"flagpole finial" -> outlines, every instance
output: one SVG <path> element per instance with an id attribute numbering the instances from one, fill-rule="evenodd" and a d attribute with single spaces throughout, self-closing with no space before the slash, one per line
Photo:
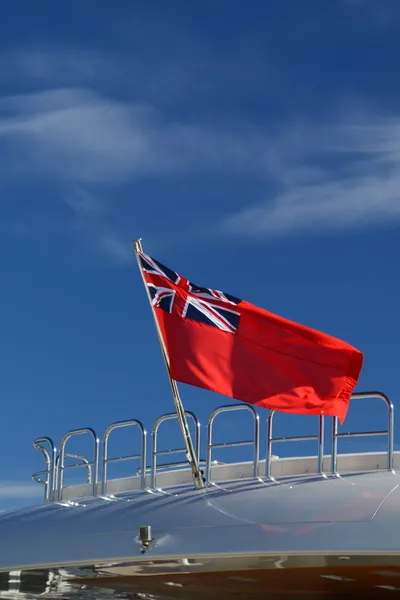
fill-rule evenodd
<path id="1" fill-rule="evenodd" d="M 133 244 L 133 248 L 136 253 L 141 252 L 142 252 L 142 238 L 137 238 L 139 239 L 134 240 Z"/>

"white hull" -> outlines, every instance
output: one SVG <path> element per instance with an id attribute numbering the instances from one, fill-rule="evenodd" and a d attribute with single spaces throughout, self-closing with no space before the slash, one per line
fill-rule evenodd
<path id="1" fill-rule="evenodd" d="M 320 597 L 360 593 L 376 598 L 400 593 L 400 479 L 396 471 L 400 466 L 400 454 L 392 452 L 392 414 L 389 410 L 388 440 L 389 452 L 340 455 L 336 459 L 323 454 L 324 439 L 320 429 L 316 437 L 321 449 L 319 457 L 284 459 L 259 459 L 257 421 L 255 417 L 255 437 L 251 442 L 256 450 L 254 462 L 213 466 L 211 459 L 213 444 L 209 426 L 205 489 L 194 490 L 190 469 L 159 470 L 154 468 L 128 479 L 107 481 L 103 474 L 103 481 L 97 481 L 98 455 L 95 451 L 91 483 L 73 488 L 63 486 L 64 455 L 55 470 L 51 459 L 47 475 L 49 501 L 42 506 L 0 515 L 0 595 L 26 594 L 30 597 L 120 597 L 203 599 L 248 598 Z M 276 439 L 268 428 L 269 450 Z M 147 526 L 148 541 L 142 534 Z M 156 454 L 153 445 L 152 466 Z"/>

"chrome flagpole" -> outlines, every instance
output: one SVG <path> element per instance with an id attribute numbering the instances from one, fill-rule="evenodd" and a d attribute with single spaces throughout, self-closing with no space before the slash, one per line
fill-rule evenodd
<path id="1" fill-rule="evenodd" d="M 134 250 L 139 268 L 152 312 L 155 325 L 169 380 L 178 420 L 184 440 L 188 460 L 191 466 L 194 482 L 196 488 L 200 489 L 205 487 L 202 475 L 199 468 L 198 459 L 195 452 L 191 436 L 184 409 L 176 381 L 171 377 L 170 368 L 170 362 L 165 343 L 156 315 L 155 310 L 146 281 L 144 277 L 142 266 L 140 262 L 139 253 L 143 253 L 141 238 L 134 242 Z"/>

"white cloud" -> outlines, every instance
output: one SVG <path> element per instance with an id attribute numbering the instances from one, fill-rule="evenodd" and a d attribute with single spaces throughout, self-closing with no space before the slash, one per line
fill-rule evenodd
<path id="1" fill-rule="evenodd" d="M 30 484 L 20 482 L 16 481 L 9 481 L 0 481 L 0 499 L 28 499 L 33 498 L 43 497 L 44 491 L 43 486 L 34 483 Z"/>
<path id="2" fill-rule="evenodd" d="M 99 253 L 107 255 L 110 258 L 117 264 L 127 264 L 132 263 L 133 257 L 133 251 L 132 246 L 129 242 L 131 240 L 124 239 L 115 232 L 107 229 L 100 232 L 96 237 L 93 245 Z"/>
<path id="3" fill-rule="evenodd" d="M 295 151 L 291 153 L 290 160 L 281 162 L 278 174 L 282 190 L 271 199 L 241 210 L 223 220 L 221 227 L 227 232 L 248 236 L 283 235 L 298 230 L 336 230 L 364 227 L 371 224 L 378 225 L 382 222 L 400 219 L 400 118 L 386 118 L 347 126 L 343 125 L 315 128 L 311 125 L 303 130 L 304 136 L 301 143 L 297 145 L 297 164 Z"/>
<path id="4" fill-rule="evenodd" d="M 192 172 L 219 173 L 229 177 L 232 172 L 256 178 L 269 195 L 273 186 L 280 191 L 264 202 L 246 207 L 223 219 L 218 228 L 231 234 L 252 236 L 283 235 L 298 230 L 319 230 L 355 228 L 400 218 L 399 186 L 400 182 L 400 118 L 373 119 L 363 114 L 363 120 L 351 118 L 348 125 L 288 124 L 279 133 L 257 130 L 249 126 L 221 127 L 199 122 L 169 120 L 149 104 L 123 102 L 82 89 L 63 88 L 0 99 L 0 143 L 17 152 L 19 172 L 60 181 L 65 202 L 76 216 L 76 229 L 87 237 L 91 246 L 122 263 L 131 260 L 131 250 L 110 216 L 113 199 L 107 192 L 99 196 L 97 191 L 110 185 L 161 176 L 165 178 Z"/>
<path id="5" fill-rule="evenodd" d="M 136 176 L 177 173 L 202 169 L 252 169 L 259 158 L 262 141 L 253 131 L 241 132 L 219 131 L 201 124 L 167 121 L 151 106 L 139 103 L 129 104 L 91 93 L 86 90 L 60 89 L 6 98 L 0 102 L 0 140 L 16 144 L 23 154 L 25 161 L 20 167 L 71 181 L 86 183 L 111 183 L 130 180 Z"/>
<path id="6" fill-rule="evenodd" d="M 94 195 L 88 192 L 88 190 L 78 186 L 74 186 L 69 191 L 69 193 L 64 196 L 64 200 L 74 213 L 80 215 L 89 216 L 97 215 L 102 212 L 106 211 L 107 208 L 106 203 L 102 197 L 98 195 Z"/>
<path id="7" fill-rule="evenodd" d="M 146 163 L 148 136 L 140 124 L 139 109 L 131 113 L 126 106 L 117 102 L 97 97 L 83 91 L 65 89 L 26 95 L 2 101 L 3 115 L 10 104 L 15 107 L 13 113 L 0 120 L 0 137 L 17 145 L 22 149 L 25 156 L 25 164 L 21 166 L 28 171 L 35 170 L 45 174 L 72 181 L 97 182 L 125 179 L 133 168 L 144 168 Z"/>
<path id="8" fill-rule="evenodd" d="M 400 8 L 397 0 L 381 0 L 379 3 L 374 0 L 342 0 L 345 7 L 351 10 L 351 15 L 357 17 L 361 26 L 369 25 L 372 29 L 390 29 L 397 28 L 399 24 L 400 14 Z"/>
<path id="9" fill-rule="evenodd" d="M 132 260 L 130 241 L 122 237 L 118 226 L 113 224 L 112 211 L 117 193 L 110 194 L 111 186 L 145 178 L 174 176 L 199 171 L 215 173 L 219 171 L 228 174 L 233 170 L 245 172 L 265 171 L 266 142 L 258 133 L 250 129 L 233 131 L 190 121 L 167 120 L 164 115 L 148 104 L 123 102 L 83 89 L 64 88 L 0 98 L 0 148 L 5 145 L 2 155 L 9 157 L 9 164 L 0 165 L 4 177 L 10 176 L 16 179 L 26 176 L 31 180 L 35 177 L 55 181 L 61 190 L 61 196 L 74 215 L 75 229 L 95 251 L 110 256 L 112 260 L 124 264 Z"/>
<path id="10" fill-rule="evenodd" d="M 120 81 L 128 75 L 130 62 L 126 63 L 122 61 L 115 55 L 99 50 L 94 51 L 58 46 L 41 46 L 34 46 L 14 48 L 9 52 L 3 52 L 0 58 L 0 82 L 9 85 L 15 82 L 57 87 L 58 86 L 97 85 L 101 83 L 111 84 Z"/>
<path id="11" fill-rule="evenodd" d="M 35 51 L 30 50 L 25 52 L 20 52 L 15 58 L 20 64 L 22 75 L 41 79 L 45 79 L 54 81 L 61 78 L 78 77 L 87 82 L 102 77 L 106 74 L 112 74 L 116 79 L 122 74 L 117 61 L 112 59 L 107 53 L 94 52 L 87 52 L 77 51 L 70 48 L 66 51 L 52 48 L 51 51 L 45 51 L 38 49 Z"/>

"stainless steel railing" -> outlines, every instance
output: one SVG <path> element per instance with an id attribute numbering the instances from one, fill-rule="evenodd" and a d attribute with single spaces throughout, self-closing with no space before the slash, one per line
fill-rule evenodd
<path id="1" fill-rule="evenodd" d="M 60 452 L 57 471 L 57 484 L 56 496 L 58 500 L 62 500 L 62 493 L 64 478 L 64 471 L 67 469 L 74 469 L 83 467 L 87 469 L 89 464 L 93 469 L 93 476 L 91 476 L 92 495 L 95 496 L 97 493 L 98 475 L 99 467 L 99 440 L 95 431 L 91 428 L 83 428 L 68 432 L 62 439 L 60 446 Z M 89 435 L 93 441 L 93 457 L 92 461 L 84 460 L 83 462 L 72 465 L 65 466 L 65 459 L 67 456 L 65 449 L 68 441 L 74 436 Z"/>
<path id="2" fill-rule="evenodd" d="M 103 461 L 102 478 L 101 493 L 106 495 L 108 464 L 131 460 L 140 460 L 141 486 L 142 490 L 146 488 L 146 449 L 147 433 L 142 423 L 138 420 L 132 419 L 111 424 L 106 430 L 103 437 Z M 119 429 L 128 427 L 138 428 L 140 433 L 140 443 L 141 445 L 139 454 L 120 457 L 109 458 L 108 453 L 109 439 L 112 432 Z"/>
<path id="3" fill-rule="evenodd" d="M 386 404 L 388 411 L 388 424 L 387 429 L 383 430 L 368 431 L 340 433 L 338 431 L 338 417 L 333 417 L 332 435 L 331 471 L 334 476 L 338 475 L 337 470 L 337 447 L 338 439 L 342 438 L 357 437 L 365 437 L 382 436 L 386 435 L 388 439 L 387 462 L 387 470 L 393 471 L 394 442 L 394 406 L 388 397 L 384 394 L 380 392 L 368 392 L 364 393 L 357 393 L 352 396 L 351 400 L 376 399 L 380 399 Z"/>
<path id="4" fill-rule="evenodd" d="M 206 478 L 206 481 L 211 482 L 212 449 L 218 449 L 232 447 L 246 446 L 253 445 L 253 477 L 258 477 L 259 451 L 259 416 L 255 410 L 251 405 L 239 404 L 237 405 L 225 406 L 218 408 L 211 413 L 208 423 L 207 438 Z M 237 412 L 238 411 L 245 411 L 251 413 L 253 420 L 253 439 L 247 440 L 218 443 L 213 443 L 213 429 L 215 418 L 222 413 L 233 412 Z"/>
<path id="5" fill-rule="evenodd" d="M 47 437 L 35 439 L 32 445 L 43 454 L 45 461 L 45 470 L 36 472 L 37 473 L 32 474 L 32 479 L 39 483 L 44 484 L 45 488 L 44 495 L 44 500 L 46 504 L 53 500 L 53 492 L 56 476 L 55 468 L 56 470 L 56 448 L 51 438 Z M 43 444 L 48 444 L 50 449 L 49 451 Z M 45 481 L 39 478 L 44 475 L 46 477 Z"/>
<path id="6" fill-rule="evenodd" d="M 152 432 L 151 466 L 146 465 L 147 434 L 143 424 L 135 419 L 113 423 L 105 431 L 101 444 L 94 430 L 87 428 L 70 431 L 62 439 L 58 456 L 53 440 L 47 437 L 39 438 L 34 441 L 34 447 L 42 453 L 45 461 L 45 469 L 31 475 L 34 480 L 44 485 L 45 502 L 61 500 L 64 483 L 64 472 L 68 469 L 85 468 L 87 472 L 87 484 L 90 484 L 92 495 L 107 494 L 108 472 L 108 465 L 119 461 L 138 460 L 140 465 L 133 476 L 138 478 L 140 489 L 152 488 L 156 490 L 157 474 L 160 470 L 168 471 L 187 465 L 185 462 L 158 464 L 158 457 L 187 452 L 183 447 L 163 450 L 159 448 L 159 430 L 164 422 L 177 419 L 176 412 L 163 415 L 156 420 Z M 338 440 L 352 437 L 387 436 L 387 470 L 393 470 L 394 450 L 394 406 L 388 397 L 380 392 L 355 393 L 350 400 L 377 399 L 384 402 L 387 407 L 387 428 L 382 430 L 340 432 L 337 418 L 332 419 L 331 439 L 332 449 L 330 460 L 330 469 L 324 469 L 325 441 L 325 417 L 318 417 L 318 429 L 315 435 L 280 437 L 274 437 L 273 428 L 276 411 L 270 411 L 267 418 L 266 439 L 265 476 L 267 480 L 274 480 L 272 473 L 273 445 L 277 443 L 308 441 L 318 441 L 316 472 L 323 476 L 329 475 L 338 476 Z M 246 404 L 236 404 L 218 408 L 211 413 L 208 422 L 206 448 L 205 477 L 207 482 L 212 482 L 213 451 L 217 449 L 248 446 L 253 446 L 252 477 L 259 477 L 260 447 L 260 418 L 253 406 Z M 218 443 L 213 442 L 215 419 L 240 411 L 245 411 L 251 414 L 253 421 L 253 436 L 249 439 Z M 118 457 L 109 457 L 109 437 L 116 429 L 131 427 L 138 430 L 140 447 L 137 454 Z M 91 459 L 66 451 L 67 444 L 72 437 L 87 435 L 92 438 L 93 454 Z M 193 422 L 195 429 L 195 451 L 200 463 L 200 424 L 195 414 L 187 410 L 186 417 Z M 99 486 L 100 450 L 102 450 L 102 478 Z M 70 465 L 65 465 L 65 458 L 72 458 L 80 462 Z M 150 477 L 150 487 L 147 482 L 148 473 Z"/>
<path id="7" fill-rule="evenodd" d="M 276 411 L 271 411 L 267 420 L 267 442 L 265 475 L 267 479 L 274 480 L 271 473 L 272 463 L 272 447 L 273 443 L 295 442 L 304 441 L 311 441 L 315 440 L 318 441 L 317 468 L 317 472 L 323 476 L 325 476 L 323 472 L 324 444 L 324 416 L 318 416 L 318 432 L 314 435 L 294 436 L 273 438 L 273 421 Z"/>
<path id="8" fill-rule="evenodd" d="M 177 413 L 172 413 L 163 415 L 157 419 L 154 425 L 152 433 L 153 442 L 152 447 L 151 481 L 151 487 L 155 489 L 156 487 L 157 465 L 157 458 L 162 455 L 164 456 L 174 454 L 186 453 L 186 448 L 177 448 L 166 450 L 158 450 L 158 434 L 161 424 L 169 420 L 177 420 Z M 197 459 L 199 461 L 200 447 L 200 424 L 195 414 L 189 411 L 185 411 L 185 416 L 195 424 L 195 451 Z M 165 468 L 165 466 L 161 466 L 161 468 Z"/>

